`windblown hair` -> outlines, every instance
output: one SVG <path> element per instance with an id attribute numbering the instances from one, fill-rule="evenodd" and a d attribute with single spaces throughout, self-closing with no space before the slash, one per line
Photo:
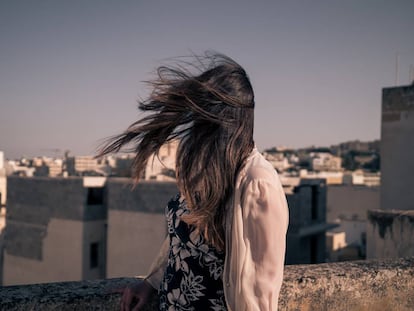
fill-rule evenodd
<path id="1" fill-rule="evenodd" d="M 187 224 L 192 225 L 204 236 L 207 241 L 219 249 L 224 249 L 224 239 L 225 213 L 233 194 L 237 175 L 254 146 L 253 135 L 254 113 L 254 93 L 248 77 L 244 69 L 232 59 L 222 54 L 206 54 L 201 57 L 196 57 L 196 63 L 190 63 L 182 60 L 174 67 L 160 66 L 157 71 L 157 78 L 149 83 L 154 88 L 148 99 L 139 103 L 139 110 L 150 113 L 130 126 L 124 133 L 113 138 L 103 147 L 98 156 L 118 151 L 130 144 L 136 155 L 133 164 L 134 177 L 138 180 L 144 170 L 150 156 L 158 153 L 162 145 L 174 139 L 179 139 L 176 161 L 176 175 L 179 191 L 185 199 L 189 213 L 181 217 Z"/>

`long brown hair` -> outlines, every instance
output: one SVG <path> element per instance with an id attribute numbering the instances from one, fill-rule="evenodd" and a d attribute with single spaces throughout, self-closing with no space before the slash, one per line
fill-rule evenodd
<path id="1" fill-rule="evenodd" d="M 254 93 L 248 77 L 244 69 L 229 57 L 215 53 L 207 53 L 200 57 L 196 57 L 196 63 L 191 63 L 181 59 L 176 66 L 162 66 L 157 69 L 157 79 L 149 82 L 153 89 L 147 100 L 139 102 L 139 110 L 150 113 L 131 125 L 125 132 L 111 139 L 100 152 L 98 156 L 118 151 L 127 145 L 131 146 L 136 155 L 133 164 L 134 177 L 138 180 L 152 154 L 157 154 L 163 144 L 174 139 L 180 139 L 176 160 L 176 175 L 179 190 L 186 200 L 189 213 L 182 217 L 186 223 L 193 225 L 211 244 L 220 249 L 224 248 L 224 221 L 226 208 L 233 194 L 237 175 L 242 165 L 254 147 L 253 134 L 254 112 Z"/>

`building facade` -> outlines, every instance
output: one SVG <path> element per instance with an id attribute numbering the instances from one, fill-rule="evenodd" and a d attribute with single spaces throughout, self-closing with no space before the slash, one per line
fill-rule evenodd
<path id="1" fill-rule="evenodd" d="M 8 177 L 8 183 L 9 189 L 3 255 L 3 285 L 23 284 L 103 278 L 105 274 L 106 230 L 106 207 L 104 203 L 103 180 L 88 181 L 81 178 L 59 178 L 37 177 L 30 178 L 14 177 Z"/>
<path id="2" fill-rule="evenodd" d="M 414 172 L 414 84 L 407 86 L 388 88 L 384 88 L 382 94 L 382 111 L 381 134 L 381 189 L 381 209 L 388 210 L 396 209 L 405 210 L 414 210 L 414 178 L 413 180 Z"/>
<path id="3" fill-rule="evenodd" d="M 128 179 L 120 178 L 110 178 L 107 183 L 107 200 L 108 212 L 107 219 L 108 223 L 107 238 L 107 272 L 106 277 L 111 278 L 124 276 L 145 275 L 158 252 L 162 243 L 167 235 L 165 212 L 165 208 L 169 200 L 175 196 L 178 192 L 175 183 L 169 182 L 139 182 L 137 186 L 132 190 L 131 185 Z"/>
<path id="4" fill-rule="evenodd" d="M 288 191 L 286 191 L 289 208 L 290 220 L 287 239 L 286 264 L 299 264 L 318 263 L 325 262 L 326 258 L 326 239 L 325 235 L 327 230 L 334 228 L 336 224 L 328 224 L 326 221 L 326 181 L 323 179 L 305 179 L 300 181 L 299 185 Z"/>
<path id="5" fill-rule="evenodd" d="M 338 260 L 351 260 L 364 259 L 366 254 L 367 214 L 369 210 L 378 209 L 380 205 L 380 188 L 377 186 L 353 185 L 329 185 L 327 188 L 327 222 L 338 224 L 333 233 L 344 233 L 345 237 L 345 245 L 342 246 L 343 250 L 327 248 L 327 252 L 334 256 L 330 256 L 332 261 Z M 339 257 L 337 253 L 341 253 Z"/>
<path id="6" fill-rule="evenodd" d="M 381 148 L 381 189 L 380 210 L 370 212 L 367 233 L 367 258 L 396 258 L 404 256 L 414 256 L 414 180 L 414 83 L 408 86 L 384 88 L 382 92 Z"/>
<path id="7" fill-rule="evenodd" d="M 141 182 L 134 188 L 128 178 L 80 177 L 57 178 L 39 177 L 24 178 L 12 176 L 8 180 L 10 189 L 8 210 L 4 237 L 2 285 L 9 285 L 90 279 L 139 275 L 145 274 L 157 253 L 166 235 L 166 227 L 164 209 L 169 199 L 178 193 L 174 183 Z"/>

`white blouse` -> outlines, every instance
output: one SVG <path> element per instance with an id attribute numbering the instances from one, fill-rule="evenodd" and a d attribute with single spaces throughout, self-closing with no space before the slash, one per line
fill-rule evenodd
<path id="1" fill-rule="evenodd" d="M 223 275 L 223 286 L 228 309 L 232 311 L 277 311 L 279 292 L 282 284 L 287 230 L 289 217 L 285 194 L 276 171 L 269 162 L 268 163 L 255 147 L 238 175 L 231 208 L 226 217 L 226 251 Z M 167 264 L 169 247 L 168 237 L 164 242 L 157 257 L 152 264 L 148 275 L 146 279 L 155 289 L 159 288 Z"/>

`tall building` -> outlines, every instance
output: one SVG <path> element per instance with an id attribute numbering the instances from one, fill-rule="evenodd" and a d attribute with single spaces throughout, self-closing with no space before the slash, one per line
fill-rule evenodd
<path id="1" fill-rule="evenodd" d="M 403 210 L 414 210 L 414 184 L 413 180 L 414 176 L 414 84 L 408 86 L 384 88 L 382 94 L 382 111 L 381 136 L 381 209 L 388 210 L 396 209 Z"/>
<path id="2" fill-rule="evenodd" d="M 327 230 L 334 228 L 336 224 L 328 224 L 326 221 L 326 182 L 324 179 L 302 179 L 299 184 L 290 190 L 286 189 L 287 201 L 288 201 L 290 218 L 287 239 L 286 264 L 297 264 L 318 263 L 325 262 L 326 256 L 325 252 L 326 246 L 326 240 L 325 235 Z"/>
<path id="3" fill-rule="evenodd" d="M 376 258 L 414 256 L 414 83 L 407 86 L 384 88 L 382 92 L 381 150 L 381 179 L 380 210 L 370 211 L 368 216 L 369 220 L 367 231 L 367 258 Z"/>

